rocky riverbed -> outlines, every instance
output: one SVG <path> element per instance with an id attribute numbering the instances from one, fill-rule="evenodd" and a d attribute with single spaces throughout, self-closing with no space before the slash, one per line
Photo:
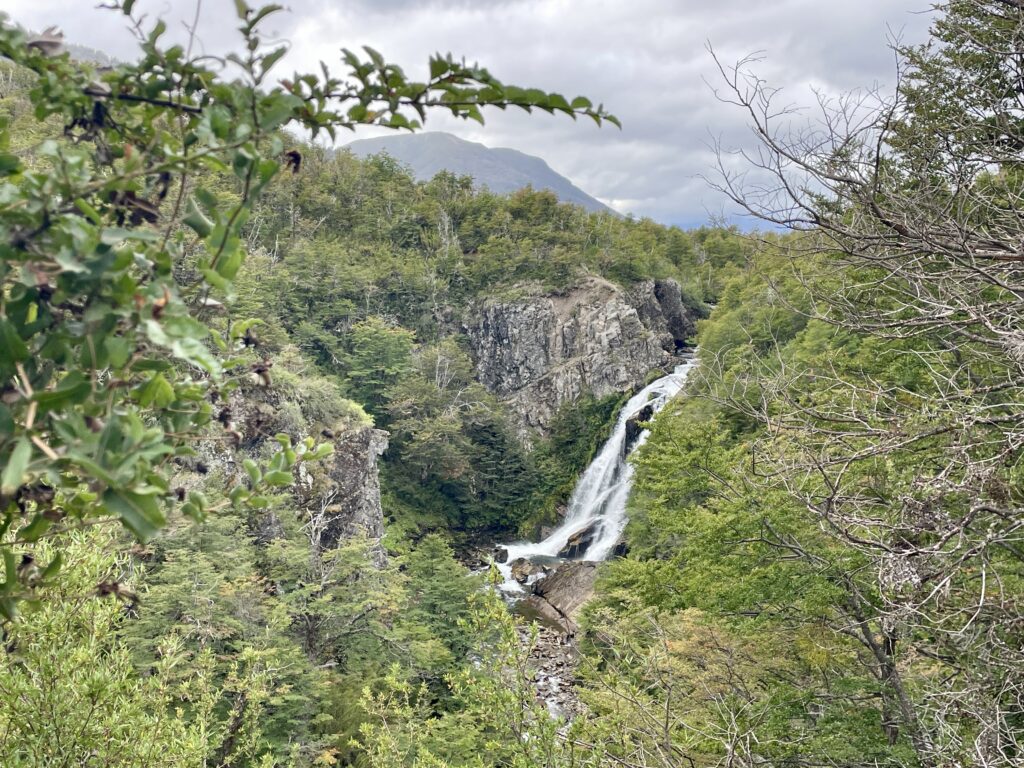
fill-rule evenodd
<path id="1" fill-rule="evenodd" d="M 528 645 L 532 627 L 536 625 L 537 637 L 531 648 L 530 656 L 534 670 L 533 682 L 539 701 L 543 702 L 552 715 L 570 719 L 579 713 L 579 702 L 575 691 L 576 673 L 579 658 L 575 639 L 579 629 L 577 622 L 580 610 L 592 595 L 597 568 L 595 563 L 580 560 L 546 564 L 539 570 L 520 569 L 524 575 L 524 592 L 507 594 L 512 611 L 528 620 L 519 629 L 522 642 Z"/>
<path id="2" fill-rule="evenodd" d="M 578 662 L 578 655 L 575 640 L 559 630 L 540 623 L 537 627 L 537 636 L 530 653 L 531 665 L 534 670 L 533 684 L 539 701 L 544 704 L 552 716 L 571 719 L 580 712 L 579 701 L 575 691 L 575 672 Z M 523 623 L 519 628 L 521 642 L 525 645 L 530 642 L 531 626 Z"/>

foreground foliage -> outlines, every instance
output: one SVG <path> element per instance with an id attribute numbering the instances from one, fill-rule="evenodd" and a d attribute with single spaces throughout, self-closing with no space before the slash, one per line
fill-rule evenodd
<path id="1" fill-rule="evenodd" d="M 0 363 L 3 397 L 0 406 L 0 531 L 6 573 L 0 587 L 0 619 L 14 619 L 20 601 L 32 598 L 35 583 L 60 568 L 59 549 L 30 583 L 18 569 L 22 557 L 34 558 L 23 545 L 80 525 L 118 520 L 143 542 L 162 528 L 172 508 L 198 520 L 229 505 L 263 505 L 262 490 L 289 484 L 295 465 L 328 449 L 282 439 L 282 450 L 238 483 L 215 509 L 200 490 L 180 491 L 171 485 L 175 462 L 191 454 L 238 382 L 251 375 L 267 381 L 272 363 L 253 351 L 252 318 L 238 317 L 222 323 L 214 316 L 234 294 L 233 282 L 246 257 L 243 233 L 257 199 L 281 173 L 300 169 L 302 152 L 290 148 L 286 127 L 330 134 L 364 123 L 414 129 L 431 109 L 481 121 L 482 106 L 519 107 L 615 121 L 588 101 L 504 85 L 484 69 L 439 56 L 431 59 L 429 80 L 416 83 L 374 51 L 344 53 L 349 79 L 307 74 L 280 81 L 270 74 L 288 48 L 266 44 L 259 26 L 281 7 L 235 3 L 243 52 L 219 61 L 161 42 L 167 27 L 159 21 L 147 29 L 132 0 L 112 4 L 133 26 L 139 38 L 140 60 L 102 70 L 70 59 L 52 31 L 32 38 L 0 18 L 0 56 L 33 74 L 30 96 L 35 118 L 63 128 L 64 136 L 12 151 L 9 116 L 0 121 Z M 224 418 L 224 441 L 235 439 Z"/>

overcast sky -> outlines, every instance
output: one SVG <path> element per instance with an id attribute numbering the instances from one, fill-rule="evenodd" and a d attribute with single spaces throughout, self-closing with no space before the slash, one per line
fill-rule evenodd
<path id="1" fill-rule="evenodd" d="M 704 45 L 710 41 L 723 60 L 732 61 L 757 51 L 764 55 L 757 69 L 772 85 L 783 87 L 787 102 L 810 103 L 812 88 L 832 94 L 877 84 L 884 88 L 893 81 L 893 56 L 888 43 L 894 34 L 909 42 L 923 41 L 930 20 L 928 0 L 781 0 L 766 4 L 742 0 L 280 0 L 290 11 L 274 17 L 268 28 L 293 44 L 285 69 L 314 67 L 319 60 L 336 64 L 340 48 L 371 44 L 413 77 L 425 78 L 427 56 L 439 50 L 482 63 L 504 82 L 561 92 L 568 97 L 583 94 L 603 104 L 623 121 L 623 130 L 551 116 L 490 112 L 485 127 L 438 117 L 427 122 L 427 130 L 444 130 L 492 146 L 510 147 L 540 156 L 583 189 L 621 211 L 687 226 L 705 223 L 710 215 L 731 214 L 727 204 L 698 177 L 712 166 L 709 136 L 721 136 L 730 147 L 751 144 L 742 114 L 718 102 L 705 80 L 715 81 L 714 65 Z M 97 0 L 3 0 L 0 6 L 18 22 L 36 30 L 57 23 L 71 41 L 93 46 L 121 59 L 131 58 L 134 46 L 120 16 L 97 8 Z M 233 0 L 201 0 L 199 30 L 204 50 L 214 54 L 233 44 L 234 12 Z M 177 34 L 196 11 L 196 0 L 138 0 L 136 7 L 166 19 Z M 376 135 L 368 130 L 350 138 Z"/>

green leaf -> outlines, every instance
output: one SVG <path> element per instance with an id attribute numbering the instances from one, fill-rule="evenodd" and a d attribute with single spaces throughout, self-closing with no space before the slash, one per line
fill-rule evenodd
<path id="1" fill-rule="evenodd" d="M 118 336 L 108 336 L 104 341 L 104 346 L 108 356 L 108 361 L 111 367 L 116 368 L 122 368 L 127 362 L 131 353 L 131 346 L 126 338 Z"/>
<path id="2" fill-rule="evenodd" d="M 271 486 L 287 486 L 292 484 L 294 479 L 291 473 L 284 471 L 278 470 L 269 472 L 263 478 L 266 483 Z"/>
<path id="3" fill-rule="evenodd" d="M 37 392 L 33 398 L 43 412 L 52 410 L 83 401 L 91 391 L 91 385 L 81 372 L 75 371 L 66 376 L 54 389 Z"/>
<path id="4" fill-rule="evenodd" d="M 35 542 L 50 528 L 51 522 L 48 518 L 41 514 L 36 514 L 30 523 L 19 530 L 17 534 L 18 539 L 25 542 Z"/>
<path id="5" fill-rule="evenodd" d="M 261 62 L 262 69 L 265 74 L 268 71 L 286 54 L 288 50 L 287 46 L 282 46 L 264 56 Z"/>
<path id="6" fill-rule="evenodd" d="M 254 17 L 250 23 L 254 26 L 270 15 L 284 9 L 284 6 L 277 4 L 269 4 L 259 8 Z"/>
<path id="7" fill-rule="evenodd" d="M 20 171 L 21 167 L 19 159 L 14 155 L 2 153 L 0 156 L 0 177 L 12 175 Z"/>
<path id="8" fill-rule="evenodd" d="M 6 317 L 0 317 L 0 362 L 19 362 L 28 358 L 28 348 L 18 333 L 14 325 Z"/>
<path id="9" fill-rule="evenodd" d="M 277 93 L 264 101 L 259 119 L 260 127 L 265 130 L 271 130 L 280 126 L 291 118 L 296 108 L 302 105 L 301 99 L 288 93 Z"/>
<path id="10" fill-rule="evenodd" d="M 261 480 L 261 473 L 257 464 L 252 459 L 245 459 L 243 462 L 243 466 L 248 475 L 254 488 Z"/>
<path id="11" fill-rule="evenodd" d="M 232 280 L 236 275 L 244 259 L 244 254 L 240 249 L 235 251 L 222 257 L 216 267 L 216 272 L 226 280 Z"/>
<path id="12" fill-rule="evenodd" d="M 5 568 L 5 585 L 9 591 L 17 582 L 17 562 L 14 553 L 8 548 L 4 548 L 3 553 Z"/>
<path id="13" fill-rule="evenodd" d="M 194 200 L 190 198 L 188 212 L 182 222 L 189 227 L 201 238 L 207 238 L 210 234 L 213 228 L 213 224 L 202 212 L 197 206 Z"/>
<path id="14" fill-rule="evenodd" d="M 22 486 L 32 455 L 32 446 L 30 440 L 26 437 L 22 437 L 16 444 L 0 476 L 0 493 L 7 496 L 11 496 Z"/>
<path id="15" fill-rule="evenodd" d="M 329 456 L 334 453 L 334 445 L 330 443 L 322 443 L 317 445 L 310 457 L 313 460 L 318 460 Z"/>
<path id="16" fill-rule="evenodd" d="M 156 231 L 147 229 L 135 229 L 115 228 L 104 228 L 101 233 L 101 242 L 106 245 L 115 245 L 126 240 L 132 240 L 148 242 L 154 242 L 160 240 L 160 233 Z"/>
<path id="17" fill-rule="evenodd" d="M 144 407 L 154 406 L 158 408 L 165 408 L 175 401 L 176 397 L 174 389 L 161 372 L 157 373 L 138 389 L 136 393 L 140 404 Z"/>
<path id="18" fill-rule="evenodd" d="M 379 68 L 383 68 L 385 64 L 383 56 L 377 51 L 371 47 L 363 45 L 364 51 L 368 54 L 374 65 Z"/>
<path id="19" fill-rule="evenodd" d="M 166 522 L 164 515 L 155 496 L 151 495 L 142 495 L 129 492 L 110 489 L 103 494 L 103 504 L 111 512 L 119 517 L 122 522 L 140 541 L 145 542 L 152 538 Z"/>
<path id="20" fill-rule="evenodd" d="M 63 562 L 62 554 L 57 552 L 41 574 L 41 579 L 45 580 L 55 575 L 61 569 Z"/>
<path id="21" fill-rule="evenodd" d="M 446 59 L 439 56 L 435 56 L 430 58 L 429 66 L 431 79 L 436 79 L 450 71 L 450 64 Z"/>

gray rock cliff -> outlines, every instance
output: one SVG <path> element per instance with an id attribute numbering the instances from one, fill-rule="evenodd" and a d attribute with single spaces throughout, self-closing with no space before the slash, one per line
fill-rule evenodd
<path id="1" fill-rule="evenodd" d="M 694 334 L 697 312 L 684 305 L 679 285 L 672 280 L 641 282 L 626 291 L 604 280 L 591 276 L 563 294 L 530 296 L 511 300 L 489 300 L 472 307 L 465 325 L 480 381 L 491 391 L 503 398 L 520 418 L 525 438 L 545 430 L 559 407 L 588 393 L 599 398 L 641 386 L 650 371 L 668 366 L 674 353 Z"/>
<path id="2" fill-rule="evenodd" d="M 379 542 L 384 533 L 378 470 L 378 459 L 388 447 L 388 433 L 379 429 L 364 428 L 343 434 L 334 441 L 335 451 L 326 461 L 326 483 L 322 483 L 315 502 L 321 504 L 327 515 L 328 522 L 323 543 L 328 548 L 347 538 L 363 535 Z"/>
<path id="3" fill-rule="evenodd" d="M 298 510 L 316 524 L 315 546 L 326 550 L 349 538 L 363 535 L 371 540 L 378 563 L 383 565 L 383 549 L 379 544 L 384 531 L 379 482 L 378 461 L 388 446 L 388 433 L 355 421 L 341 420 L 322 430 L 322 425 L 309 421 L 295 402 L 285 397 L 277 387 L 246 386 L 232 394 L 230 403 L 217 414 L 226 435 L 234 440 L 219 440 L 203 445 L 200 450 L 202 474 L 217 473 L 229 484 L 245 476 L 240 462 L 246 456 L 258 458 L 278 449 L 272 436 L 282 431 L 297 441 L 313 433 L 319 441 L 330 441 L 334 447 L 333 453 L 323 460 L 298 464 L 296 471 L 296 482 L 291 488 Z M 265 542 L 283 535 L 281 524 L 272 512 L 256 522 L 255 536 Z M 194 471 L 191 485 L 199 487 L 204 479 Z"/>

